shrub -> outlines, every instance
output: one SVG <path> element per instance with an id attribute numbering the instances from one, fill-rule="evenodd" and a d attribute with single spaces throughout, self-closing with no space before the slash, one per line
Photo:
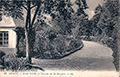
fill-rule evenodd
<path id="1" fill-rule="evenodd" d="M 5 54 L 5 52 L 1 51 L 0 52 L 0 59 L 2 59 L 2 58 Z"/>
<path id="2" fill-rule="evenodd" d="M 65 49 L 67 52 L 68 52 L 73 49 L 73 47 L 69 45 L 70 46 L 66 46 Z"/>
<path id="3" fill-rule="evenodd" d="M 17 58 L 15 54 L 7 54 L 9 55 L 5 55 L 3 58 L 4 64 L 3 65 L 6 70 L 14 70 L 12 71 L 19 70 L 25 70 L 29 69 L 29 68 L 25 66 L 29 63 L 28 62 L 25 58 L 21 57 L 23 58 Z"/>
<path id="4" fill-rule="evenodd" d="M 76 48 L 80 46 L 81 46 L 82 42 L 83 41 L 79 40 L 73 39 L 72 41 L 71 39 L 70 46 L 74 47 L 72 48 Z"/>
<path id="5" fill-rule="evenodd" d="M 34 55 L 35 58 L 48 59 L 57 59 L 65 55 L 67 51 L 68 52 L 73 52 L 70 50 L 73 50 L 79 47 L 83 44 L 81 40 L 75 39 L 69 37 L 69 39 L 67 36 L 61 35 L 57 35 L 57 37 L 51 40 L 50 39 L 46 37 L 38 36 L 35 44 L 34 53 L 37 53 L 35 54 Z"/>
<path id="6" fill-rule="evenodd" d="M 67 35 L 64 35 L 58 34 L 55 30 L 51 29 L 49 30 L 37 31 L 36 34 L 36 41 L 35 41 L 33 54 L 32 56 L 36 58 L 47 59 L 57 59 L 61 57 L 67 53 L 65 52 L 70 52 L 68 53 L 73 52 L 70 50 L 73 50 L 78 47 L 82 45 L 82 42 L 80 40 L 74 39 L 72 39 L 74 38 Z"/>
<path id="7" fill-rule="evenodd" d="M 54 44 L 56 45 L 56 49 L 60 54 L 64 54 L 65 52 L 65 46 L 67 46 L 65 42 L 66 40 L 63 38 L 59 37 L 57 38 L 53 41 L 57 43 Z"/>
<path id="8" fill-rule="evenodd" d="M 31 55 L 38 58 L 45 58 L 44 54 L 45 52 L 53 49 L 53 48 L 49 43 L 48 39 L 44 37 L 38 36 L 40 38 L 37 38 L 35 44 L 33 53 L 38 53 L 36 54 Z"/>
<path id="9" fill-rule="evenodd" d="M 55 49 L 56 50 L 51 51 L 52 59 L 59 59 L 62 55 Z"/>
<path id="10" fill-rule="evenodd" d="M 44 58 L 46 59 L 53 58 L 52 54 L 51 56 L 51 51 L 47 50 L 48 51 L 45 51 L 43 55 L 45 56 L 41 58 Z"/>

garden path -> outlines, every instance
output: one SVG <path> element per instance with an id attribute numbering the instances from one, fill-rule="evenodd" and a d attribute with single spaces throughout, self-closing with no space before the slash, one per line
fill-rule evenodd
<path id="1" fill-rule="evenodd" d="M 38 65 L 45 70 L 91 70 L 93 71 L 102 70 L 100 71 L 104 70 L 115 71 L 115 68 L 113 63 L 111 62 L 113 62 L 113 58 L 112 55 L 113 51 L 109 48 L 95 42 L 85 41 L 83 41 L 84 45 L 84 47 L 80 50 L 79 50 L 76 52 L 68 56 L 61 59 L 54 60 L 52 59 L 49 60 L 45 59 L 35 59 L 31 60 L 34 61 L 32 62 Z"/>

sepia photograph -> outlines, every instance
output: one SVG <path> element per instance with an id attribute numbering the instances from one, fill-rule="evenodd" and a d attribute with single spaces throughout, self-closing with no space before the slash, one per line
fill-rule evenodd
<path id="1" fill-rule="evenodd" d="M 120 77 L 120 70 L 119 72 L 120 66 L 120 16 L 119 18 L 120 9 L 119 11 L 120 4 L 119 0 L 0 0 L 0 77 L 38 77 Z"/>

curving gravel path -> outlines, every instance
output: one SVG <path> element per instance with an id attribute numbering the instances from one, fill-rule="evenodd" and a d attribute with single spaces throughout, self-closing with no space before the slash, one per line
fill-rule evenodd
<path id="1" fill-rule="evenodd" d="M 84 45 L 84 47 L 80 50 L 68 56 L 61 59 L 55 60 L 39 59 L 35 59 L 31 60 L 34 61 L 32 62 L 38 65 L 45 70 L 91 70 L 95 71 L 99 70 L 103 71 L 101 70 L 106 70 L 106 71 L 108 70 L 115 71 L 115 68 L 112 62 L 113 62 L 113 58 L 112 55 L 113 51 L 109 48 L 99 44 L 95 42 L 85 41 L 83 41 Z"/>

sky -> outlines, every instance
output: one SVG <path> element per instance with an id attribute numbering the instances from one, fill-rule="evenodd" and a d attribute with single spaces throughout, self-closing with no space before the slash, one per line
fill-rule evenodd
<path id="1" fill-rule="evenodd" d="M 84 11 L 88 14 L 89 18 L 89 19 L 93 17 L 95 8 L 99 5 L 97 4 L 102 4 L 102 1 L 104 0 L 86 0 L 87 3 L 89 8 Z M 76 4 L 75 6 L 74 4 L 73 8 L 77 8 Z M 76 0 L 71 0 L 73 2 Z"/>
<path id="2" fill-rule="evenodd" d="M 94 10 L 95 8 L 98 4 L 102 4 L 102 1 L 104 0 L 86 0 L 89 7 L 89 9 Z"/>
<path id="3" fill-rule="evenodd" d="M 102 0 L 86 0 L 89 8 L 85 11 L 89 16 L 89 18 L 92 18 L 94 14 L 95 7 L 97 7 L 99 3 L 101 5 L 102 4 Z"/>

